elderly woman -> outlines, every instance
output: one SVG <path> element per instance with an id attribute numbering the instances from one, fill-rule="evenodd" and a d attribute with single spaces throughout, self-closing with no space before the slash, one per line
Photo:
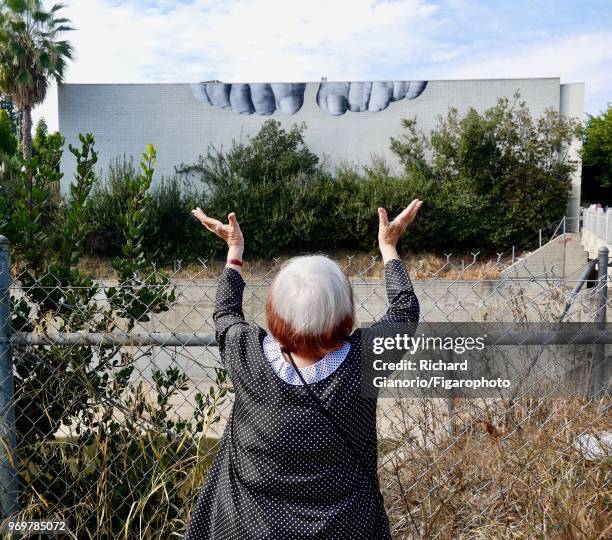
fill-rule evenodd
<path id="1" fill-rule="evenodd" d="M 244 240 L 234 212 L 228 215 L 228 225 L 206 215 L 198 208 L 192 212 L 205 227 L 228 242 L 228 259 L 217 290 L 214 318 L 222 363 L 234 383 L 235 402 L 217 454 L 199 496 L 186 533 L 187 540 L 211 539 L 230 540 L 261 539 L 385 539 L 391 536 L 377 477 L 376 402 L 360 395 L 361 356 L 360 329 L 355 330 L 354 302 L 350 281 L 334 261 L 322 256 L 299 256 L 288 261 L 273 280 L 266 303 L 267 331 L 245 320 L 242 308 L 244 284 L 241 274 Z M 396 242 L 415 217 L 423 202 L 415 200 L 390 223 L 385 209 L 379 208 L 379 246 L 383 258 L 389 309 L 380 322 L 417 322 L 419 307 L 408 274 L 396 251 Z"/>

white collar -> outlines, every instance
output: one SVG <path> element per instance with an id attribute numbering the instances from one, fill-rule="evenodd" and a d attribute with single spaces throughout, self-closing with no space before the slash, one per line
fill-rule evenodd
<path id="1" fill-rule="evenodd" d="M 298 368 L 305 381 L 309 384 L 318 382 L 326 378 L 337 370 L 337 369 L 345 359 L 350 349 L 350 342 L 344 342 L 340 348 L 327 354 L 323 357 L 317 363 L 310 366 Z M 263 349 L 264 355 L 277 376 L 287 383 L 295 386 L 302 385 L 302 382 L 291 364 L 285 360 L 281 352 L 280 344 L 269 334 L 264 337 L 263 344 Z"/>

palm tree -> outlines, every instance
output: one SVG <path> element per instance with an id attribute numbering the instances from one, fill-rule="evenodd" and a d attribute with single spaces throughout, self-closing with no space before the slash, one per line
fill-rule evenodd
<path id="1" fill-rule="evenodd" d="M 73 30 L 68 19 L 58 16 L 58 12 L 65 6 L 56 3 L 49 11 L 45 11 L 41 0 L 0 0 L 0 90 L 11 96 L 14 103 L 21 110 L 23 117 L 21 138 L 22 152 L 25 159 L 30 159 L 32 144 L 32 123 L 31 112 L 33 107 L 44 100 L 51 80 L 62 82 L 67 61 L 72 59 L 72 46 L 70 42 L 57 39 L 61 32 Z"/>

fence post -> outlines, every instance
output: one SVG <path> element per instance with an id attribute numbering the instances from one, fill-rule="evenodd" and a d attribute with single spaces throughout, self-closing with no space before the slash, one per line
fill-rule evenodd
<path id="1" fill-rule="evenodd" d="M 598 282 L 597 321 L 601 327 L 605 327 L 608 296 L 608 267 L 609 253 L 607 247 L 603 246 L 598 249 Z M 603 395 L 605 388 L 604 380 L 605 378 L 605 361 L 606 357 L 605 352 L 605 344 L 596 344 L 595 349 L 593 377 L 593 399 L 600 399 Z"/>
<path id="2" fill-rule="evenodd" d="M 14 403 L 13 370 L 10 343 L 10 326 L 11 322 L 9 284 L 10 278 L 9 251 L 9 244 L 6 237 L 0 235 L 0 518 L 5 518 L 19 511 L 18 500 L 18 478 L 15 466 L 14 451 L 16 447 L 15 414 Z"/>
<path id="3" fill-rule="evenodd" d="M 564 287 L 566 286 L 566 251 L 567 247 L 566 226 L 566 216 L 564 215 L 562 220 L 563 224 L 563 258 L 562 256 L 563 267 L 562 274 L 563 278 L 562 282 Z"/>
<path id="4" fill-rule="evenodd" d="M 455 393 L 454 389 L 450 389 L 448 397 L 446 399 L 448 420 L 447 418 L 447 431 L 449 436 L 454 439 L 455 435 L 455 405 L 454 401 Z M 447 349 L 445 356 L 445 362 L 452 363 L 454 359 L 454 355 L 452 349 Z M 455 379 L 454 372 L 448 371 L 445 374 L 446 378 L 450 378 Z"/>

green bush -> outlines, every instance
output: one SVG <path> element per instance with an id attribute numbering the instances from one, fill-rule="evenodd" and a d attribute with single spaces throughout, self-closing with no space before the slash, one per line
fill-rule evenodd
<path id="1" fill-rule="evenodd" d="M 390 141 L 403 169 L 395 174 L 383 160 L 375 159 L 366 167 L 339 166 L 333 173 L 325 169 L 303 142 L 304 124 L 284 130 L 277 121 L 269 121 L 247 142 L 235 143 L 226 151 L 211 148 L 194 164 L 177 167 L 178 175 L 165 180 L 150 192 L 151 203 L 146 222 L 145 249 L 159 260 L 209 258 L 222 255 L 225 245 L 191 219 L 189 210 L 198 204 L 210 215 L 224 220 L 230 211 L 236 211 L 247 242 L 247 257 L 269 258 L 284 253 L 343 250 L 375 250 L 378 224 L 377 208 L 382 205 L 394 216 L 416 197 L 426 202 L 404 245 L 414 250 L 504 249 L 559 221 L 566 210 L 571 174 L 577 165 L 567 154 L 568 145 L 578 134 L 578 125 L 550 110 L 535 120 L 524 104 L 503 99 L 482 114 L 472 109 L 462 116 L 452 108 L 428 137 L 417 130 L 415 119 L 404 120 L 404 134 Z M 116 254 L 118 247 L 114 240 L 120 237 L 118 215 L 126 210 L 125 182 L 135 174 L 133 166 L 124 159 L 116 161 L 109 170 L 106 183 L 94 193 L 93 214 L 94 227 L 89 244 L 96 253 Z M 190 178 L 195 185 L 188 184 L 182 178 Z"/>
<path id="2" fill-rule="evenodd" d="M 32 141 L 32 154 L 34 155 L 44 153 L 47 147 L 59 144 L 59 141 L 63 141 L 62 135 L 58 132 L 49 133 L 47 124 L 42 117 L 37 123 Z"/>
<path id="3" fill-rule="evenodd" d="M 6 110 L 0 108 L 0 153 L 9 156 L 16 154 L 18 145 L 17 141 L 9 115 Z"/>
<path id="4" fill-rule="evenodd" d="M 318 157 L 306 147 L 303 137 L 304 125 L 296 125 L 288 130 L 281 128 L 280 123 L 271 120 L 264 123 L 260 131 L 246 143 L 234 143 L 227 152 L 212 147 L 193 165 L 182 165 L 176 170 L 180 174 L 196 178 L 200 188 L 184 198 L 192 205 L 199 205 L 209 214 L 224 219 L 231 210 L 236 210 L 243 230 L 248 237 L 248 248 L 252 254 L 262 257 L 270 257 L 282 251 L 311 247 L 316 238 L 322 237 L 314 228 L 322 224 L 317 206 L 323 204 L 331 204 L 337 191 L 334 180 L 321 170 Z M 175 235 L 169 241 L 186 244 L 174 250 L 192 258 L 196 254 L 208 258 L 220 253 L 224 245 L 200 228 L 193 234 L 198 225 L 191 221 L 179 237 Z M 177 200 L 177 194 L 166 188 L 158 193 L 164 199 L 167 206 L 170 198 Z M 322 243 L 324 248 L 329 242 L 329 237 Z"/>
<path id="5" fill-rule="evenodd" d="M 583 163 L 582 177 L 583 189 L 583 201 L 588 202 L 598 202 L 604 205 L 612 204 L 612 105 L 609 105 L 606 111 L 594 116 L 589 117 L 584 133 L 582 153 Z"/>
<path id="6" fill-rule="evenodd" d="M 471 108 L 463 117 L 452 107 L 428 138 L 417 132 L 414 119 L 404 121 L 406 134 L 397 139 L 392 139 L 392 148 L 403 164 L 405 175 L 423 182 L 434 181 L 437 188 L 434 198 L 441 197 L 444 203 L 439 205 L 442 213 L 431 217 L 445 221 L 445 247 L 474 247 L 497 248 L 520 242 L 528 235 L 559 221 L 564 214 L 567 206 L 571 175 L 576 169 L 578 162 L 568 157 L 568 148 L 571 142 L 580 135 L 580 127 L 577 121 L 567 119 L 555 111 L 548 110 L 540 117 L 534 120 L 524 102 L 511 102 L 504 97 L 493 107 L 481 113 Z M 423 196 L 419 197 L 426 201 L 425 208 L 431 203 Z M 429 152 L 431 159 L 424 158 Z"/>
<path id="7" fill-rule="evenodd" d="M 0 227 L 4 226 L 10 219 L 13 209 L 15 203 L 18 198 L 20 170 L 21 164 L 17 155 L 8 155 L 0 152 Z"/>
<path id="8" fill-rule="evenodd" d="M 121 246 L 122 232 L 122 216 L 126 213 L 129 194 L 127 182 L 136 178 L 137 172 L 132 158 L 116 157 L 110 164 L 103 180 L 94 184 L 91 195 L 91 208 L 90 212 L 92 225 L 86 240 L 87 252 L 96 255 L 118 255 Z"/>
<path id="9" fill-rule="evenodd" d="M 266 182 L 279 183 L 300 174 L 308 175 L 315 174 L 319 168 L 319 158 L 308 149 L 302 136 L 306 128 L 305 124 L 295 125 L 287 131 L 282 128 L 279 122 L 272 120 L 265 122 L 256 135 L 248 138 L 248 144 L 234 142 L 228 153 L 213 147 L 209 147 L 206 156 L 201 156 L 196 164 L 187 165 L 183 164 L 176 169 L 179 174 L 197 175 L 207 191 L 222 185 L 233 178 L 238 178 L 249 186 Z"/>
<path id="10" fill-rule="evenodd" d="M 178 418 L 173 413 L 175 398 L 186 390 L 187 375 L 177 366 L 152 370 L 152 393 L 130 380 L 138 359 L 151 353 L 106 343 L 95 346 L 84 344 L 70 346 L 50 341 L 47 345 L 15 344 L 13 350 L 17 444 L 15 464 L 20 482 L 19 502 L 23 519 L 36 520 L 60 515 L 80 538 L 124 538 L 144 524 L 144 537 L 169 538 L 183 533 L 190 506 L 195 499 L 200 481 L 210 465 L 211 443 L 204 438 L 206 431 L 220 420 L 217 408 L 230 392 L 224 370 L 215 369 L 216 379 L 206 394 L 195 393 L 196 407 L 191 415 Z M 59 330 L 70 333 L 130 331 L 139 323 L 149 321 L 151 315 L 166 312 L 175 301 L 175 290 L 165 272 L 154 271 L 144 249 L 145 225 L 153 199 L 149 193 L 156 155 L 151 145 L 143 155 L 139 172 L 119 183 L 125 211 L 116 211 L 120 255 L 112 260 L 118 283 L 106 289 L 78 265 L 93 224 L 91 194 L 98 179 L 94 171 L 97 158 L 92 135 L 80 136 L 81 147 L 68 147 L 78 163 L 67 197 L 54 206 L 49 203 L 54 197 L 53 186 L 61 176 L 57 167 L 62 150 L 57 137 L 26 161 L 21 158 L 16 184 L 17 197 L 9 219 L 0 224 L 0 232 L 11 239 L 12 269 L 16 272 L 15 295 L 10 296 L 13 332 L 45 332 Z M 68 437 L 58 432 L 62 426 L 75 426 Z M 109 302 L 99 302 L 102 294 Z"/>
<path id="11" fill-rule="evenodd" d="M 168 178 L 162 178 L 159 183 L 150 189 L 147 195 L 149 205 L 143 210 L 146 214 L 144 246 L 146 252 L 160 262 L 166 262 L 179 258 L 193 257 L 194 243 L 199 244 L 202 239 L 201 231 L 193 227 L 190 210 L 196 203 L 196 194 L 191 186 L 175 175 Z M 125 214 L 131 194 L 128 186 L 138 175 L 132 158 L 117 157 L 109 166 L 103 181 L 95 184 L 91 197 L 91 214 L 92 226 L 87 236 L 87 252 L 92 255 L 116 256 L 120 253 L 122 229 L 121 216 Z"/>
<path id="12" fill-rule="evenodd" d="M 166 262 L 178 259 L 192 259 L 203 248 L 201 231 L 195 227 L 190 211 L 197 204 L 197 196 L 192 186 L 175 175 L 168 178 L 162 178 L 159 184 L 151 189 L 151 203 L 152 207 L 147 224 L 145 240 L 145 249 L 160 262 Z"/>
<path id="13" fill-rule="evenodd" d="M 45 256 L 41 249 L 41 240 L 49 231 L 61 229 L 61 202 L 56 188 L 62 177 L 59 166 L 64 142 L 63 137 L 59 136 L 49 140 L 42 152 L 25 161 L 17 155 L 3 161 L 2 186 L 0 193 L 0 208 L 3 212 L 0 222 L 0 228 L 9 239 L 17 239 L 34 266 L 40 269 L 45 263 Z M 31 217 L 35 214 L 35 209 L 40 211 L 35 220 Z"/>

